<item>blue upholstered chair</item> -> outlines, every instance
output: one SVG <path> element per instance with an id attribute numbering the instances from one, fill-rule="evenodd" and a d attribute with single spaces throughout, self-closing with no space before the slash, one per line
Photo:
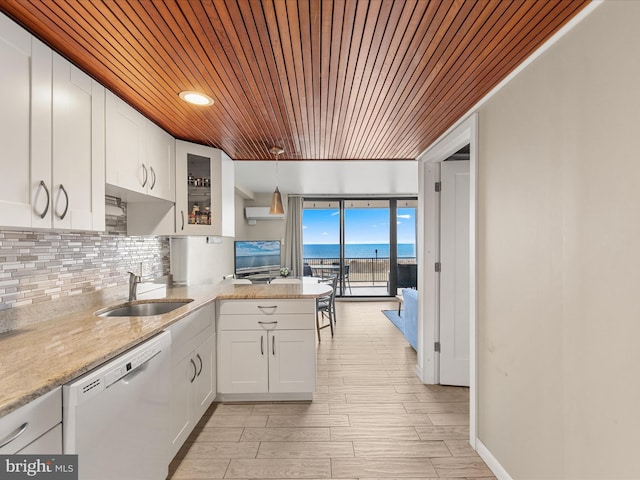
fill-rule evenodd
<path id="1" fill-rule="evenodd" d="M 418 307 L 418 291 L 410 288 L 402 288 L 402 294 L 404 301 L 404 309 L 403 313 L 404 321 L 404 329 L 403 334 L 412 347 L 417 351 L 417 329 Z"/>

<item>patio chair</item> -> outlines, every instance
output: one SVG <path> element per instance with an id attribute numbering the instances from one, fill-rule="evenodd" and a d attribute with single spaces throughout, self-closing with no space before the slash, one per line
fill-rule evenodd
<path id="1" fill-rule="evenodd" d="M 349 276 L 350 270 L 350 264 L 345 264 L 343 268 L 342 283 L 343 294 L 344 294 L 344 290 L 348 286 L 350 295 L 352 293 L 351 288 Z M 339 263 L 335 262 L 331 265 L 339 265 Z"/>
<path id="2" fill-rule="evenodd" d="M 397 264 L 397 288 L 410 288 L 417 289 L 417 264 Z"/>
<path id="3" fill-rule="evenodd" d="M 343 288 L 345 288 L 345 285 L 348 285 L 350 295 L 352 293 L 351 289 L 349 273 L 350 273 L 350 266 L 351 265 L 348 264 L 344 265 L 343 280 Z"/>
<path id="4" fill-rule="evenodd" d="M 318 337 L 318 341 L 321 342 L 320 330 L 329 327 L 333 338 L 334 333 L 335 315 L 335 295 L 337 283 L 337 276 L 333 276 L 322 280 L 318 283 L 325 283 L 332 287 L 330 294 L 317 299 L 316 318 L 316 325 Z M 324 324 L 324 319 L 328 319 L 328 323 Z"/>

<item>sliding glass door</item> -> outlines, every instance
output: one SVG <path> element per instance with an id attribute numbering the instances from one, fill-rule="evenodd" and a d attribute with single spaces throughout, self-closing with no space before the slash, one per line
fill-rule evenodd
<path id="1" fill-rule="evenodd" d="M 417 288 L 417 261 L 416 257 L 417 245 L 417 238 L 416 219 L 417 205 L 415 201 L 403 200 L 398 200 L 396 207 L 397 227 L 397 254 L 395 282 L 395 292 L 392 294 L 400 293 L 401 288 Z"/>
<path id="2" fill-rule="evenodd" d="M 340 274 L 341 244 L 341 230 L 340 201 L 319 201 L 309 203 L 305 202 L 302 215 L 303 233 L 303 256 L 305 276 L 310 276 L 324 278 Z"/>
<path id="3" fill-rule="evenodd" d="M 368 297 L 396 295 L 398 276 L 404 274 L 398 270 L 398 263 L 412 264 L 415 272 L 415 230 L 415 217 L 416 199 L 305 199 L 303 213 L 303 253 L 307 274 L 320 277 L 337 275 L 339 280 L 338 296 Z"/>
<path id="4" fill-rule="evenodd" d="M 384 296 L 388 293 L 387 289 L 389 273 L 390 231 L 390 219 L 389 200 L 349 200 L 344 202 L 343 214 L 344 218 L 344 246 L 343 269 L 348 281 L 343 290 L 343 295 L 365 296 Z"/>

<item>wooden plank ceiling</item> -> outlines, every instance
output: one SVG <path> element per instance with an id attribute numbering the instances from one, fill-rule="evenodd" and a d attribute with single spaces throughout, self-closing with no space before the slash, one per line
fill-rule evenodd
<path id="1" fill-rule="evenodd" d="M 279 159 L 414 159 L 559 28 L 585 6 L 588 0 L 194 0 L 1 0 L 0 9 L 176 137 L 221 148 L 233 159 L 274 159 L 268 149 L 276 144 L 286 151 Z M 215 98 L 213 107 L 193 107 L 177 97 L 182 90 L 199 90 Z"/>

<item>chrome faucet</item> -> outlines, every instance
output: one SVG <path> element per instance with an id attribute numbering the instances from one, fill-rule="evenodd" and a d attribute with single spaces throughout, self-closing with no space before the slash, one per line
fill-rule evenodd
<path id="1" fill-rule="evenodd" d="M 129 275 L 129 301 L 133 301 L 137 299 L 137 285 L 141 283 L 141 276 L 135 274 L 129 271 L 128 273 Z"/>

